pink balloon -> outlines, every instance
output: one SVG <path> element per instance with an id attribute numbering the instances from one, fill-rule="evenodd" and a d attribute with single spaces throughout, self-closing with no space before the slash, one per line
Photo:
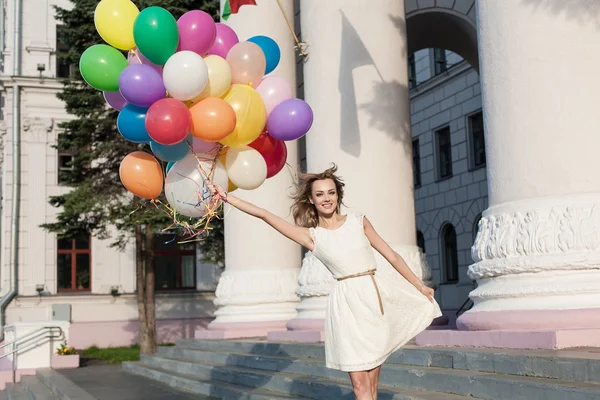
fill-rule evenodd
<path id="1" fill-rule="evenodd" d="M 163 70 L 162 66 L 156 65 L 151 62 L 145 57 L 142 54 L 137 48 L 135 48 L 128 52 L 128 64 L 131 65 L 142 64 L 150 66 L 158 72 L 161 77 Z"/>
<path id="2" fill-rule="evenodd" d="M 251 84 L 256 87 L 262 81 L 266 67 L 266 59 L 264 53 L 260 47 L 254 43 L 250 42 L 240 42 L 232 47 L 227 56 L 227 61 L 231 67 L 232 79 L 232 84 L 241 84 L 246 85 Z"/>
<path id="3" fill-rule="evenodd" d="M 211 16 L 203 11 L 197 10 L 193 10 L 182 15 L 177 22 L 179 33 L 179 46 L 178 51 L 185 50 L 192 51 L 202 56 L 204 56 L 212 46 L 215 41 L 217 32 L 215 24 Z"/>
<path id="4" fill-rule="evenodd" d="M 292 90 L 288 82 L 283 78 L 279 76 L 266 76 L 261 82 L 256 89 L 256 90 L 261 97 L 265 105 L 268 116 L 275 107 L 284 101 L 292 98 L 293 95 Z"/>
<path id="5" fill-rule="evenodd" d="M 114 109 L 119 111 L 121 110 L 128 104 L 126 99 L 123 97 L 119 91 L 115 91 L 117 92 L 103 92 L 104 97 L 107 103 Z"/>
<path id="6" fill-rule="evenodd" d="M 216 37 L 214 42 L 210 49 L 209 48 L 208 54 L 212 54 L 217 55 L 223 58 L 227 58 L 227 55 L 230 49 L 239 42 L 239 40 L 235 32 L 228 26 L 224 24 L 220 23 L 216 23 Z"/>

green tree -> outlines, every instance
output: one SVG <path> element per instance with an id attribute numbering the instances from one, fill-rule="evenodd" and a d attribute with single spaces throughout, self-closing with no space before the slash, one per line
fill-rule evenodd
<path id="1" fill-rule="evenodd" d="M 86 85 L 78 74 L 74 74 L 64 82 L 63 90 L 57 95 L 64 103 L 67 111 L 74 119 L 62 123 L 56 146 L 59 152 L 68 152 L 72 154 L 71 169 L 61 176 L 61 180 L 73 188 L 67 194 L 50 197 L 50 203 L 60 209 L 55 222 L 43 225 L 47 230 L 58 233 L 62 237 L 71 238 L 83 233 L 103 239 L 112 239 L 114 246 L 122 249 L 131 238 L 135 237 L 136 259 L 137 296 L 140 324 L 140 344 L 142 354 L 152 354 L 156 351 L 154 248 L 156 237 L 155 232 L 172 224 L 169 217 L 148 201 L 129 197 L 119 178 L 119 166 L 122 159 L 132 151 L 143 150 L 150 151 L 148 146 L 128 142 L 118 132 L 116 126 L 117 112 L 106 108 L 102 93 Z M 94 27 L 94 12 L 99 0 L 71 0 L 72 8 L 55 7 L 57 19 L 61 25 L 58 31 L 59 39 L 68 50 L 58 53 L 58 57 L 73 66 L 78 65 L 79 59 L 85 49 L 102 41 Z M 140 10 L 153 5 L 160 6 L 168 10 L 177 18 L 188 10 L 201 9 L 218 18 L 218 0 L 133 0 Z M 217 221 L 206 241 L 199 242 L 199 246 L 207 261 L 222 263 L 224 257 L 222 221 Z"/>

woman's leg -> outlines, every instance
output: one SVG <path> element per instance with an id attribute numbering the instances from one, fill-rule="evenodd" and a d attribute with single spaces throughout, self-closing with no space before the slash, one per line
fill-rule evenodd
<path id="1" fill-rule="evenodd" d="M 357 400 L 373 400 L 370 378 L 368 371 L 354 371 L 349 373 L 356 399 Z"/>
<path id="2" fill-rule="evenodd" d="M 378 396 L 378 391 L 379 377 L 381 369 L 381 365 L 369 371 L 368 372 L 369 378 L 370 376 L 371 390 L 373 400 L 377 400 Z"/>

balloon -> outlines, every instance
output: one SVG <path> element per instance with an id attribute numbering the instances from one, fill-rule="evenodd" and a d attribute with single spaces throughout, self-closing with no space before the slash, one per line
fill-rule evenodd
<path id="1" fill-rule="evenodd" d="M 183 159 L 188 153 L 190 148 L 187 140 L 181 142 L 173 145 L 163 145 L 153 141 L 150 142 L 150 147 L 155 156 L 162 161 L 173 162 Z M 191 134 L 188 137 L 189 142 L 191 143 Z"/>
<path id="2" fill-rule="evenodd" d="M 145 124 L 147 109 L 128 104 L 119 114 L 117 120 L 117 126 L 118 130 L 125 139 L 137 143 L 148 143 L 151 139 L 147 132 Z"/>
<path id="3" fill-rule="evenodd" d="M 284 101 L 292 98 L 293 94 L 292 89 L 289 84 L 284 78 L 277 76 L 268 76 L 263 79 L 256 89 L 263 101 L 265 105 L 268 117 L 275 107 Z"/>
<path id="4" fill-rule="evenodd" d="M 276 68 L 279 63 L 281 55 L 280 49 L 278 45 L 272 38 L 265 36 L 254 36 L 246 41 L 254 43 L 260 47 L 264 54 L 266 59 L 266 69 L 264 73 L 265 74 L 272 72 Z"/>
<path id="5" fill-rule="evenodd" d="M 264 104 L 256 91 L 247 85 L 234 84 L 230 90 L 224 95 L 224 100 L 232 106 L 236 114 L 236 126 L 233 132 L 220 142 L 226 146 L 235 147 L 244 146 L 254 141 L 262 132 L 264 128 L 266 120 L 266 112 Z"/>
<path id="6" fill-rule="evenodd" d="M 202 217 L 206 212 L 206 206 L 211 198 L 211 194 L 204 184 L 207 178 L 224 188 L 228 182 L 227 174 L 222 164 L 218 161 L 212 171 L 212 161 L 201 161 L 199 169 L 198 162 L 194 156 L 190 154 L 183 159 L 179 161 L 172 167 L 167 175 L 165 182 L 165 195 L 170 205 L 178 212 L 183 215 L 190 217 Z"/>
<path id="7" fill-rule="evenodd" d="M 104 91 L 103 94 L 105 101 L 114 109 L 119 111 L 123 109 L 127 104 L 127 102 L 123 97 L 119 91 L 112 92 L 108 92 Z"/>
<path id="8" fill-rule="evenodd" d="M 177 23 L 174 17 L 165 9 L 157 6 L 153 6 L 144 9 L 140 13 L 135 21 L 133 31 L 135 42 L 140 52 L 151 62 L 158 65 L 164 65 L 169 58 L 174 54 L 178 46 L 179 38 Z"/>
<path id="9" fill-rule="evenodd" d="M 276 106 L 269 117 L 267 125 L 267 130 L 271 136 L 277 139 L 288 141 L 297 139 L 305 135 L 311 127 L 313 120 L 313 114 L 312 110 L 308 104 L 302 100 L 298 99 L 289 99 Z"/>
<path id="10" fill-rule="evenodd" d="M 123 70 L 127 67 L 127 61 L 120 51 L 107 45 L 101 44 L 94 45 L 85 50 L 80 59 L 79 69 L 84 80 L 91 86 L 98 90 L 113 92 L 119 90 L 119 76 Z"/>
<path id="11" fill-rule="evenodd" d="M 231 68 L 232 76 L 232 83 L 258 86 L 264 75 L 266 62 L 264 54 L 258 45 L 250 42 L 241 42 L 232 47 L 228 54 L 226 59 Z"/>
<path id="12" fill-rule="evenodd" d="M 229 65 L 225 59 L 216 55 L 209 55 L 203 59 L 208 69 L 208 81 L 202 93 L 193 100 L 197 100 L 209 97 L 220 97 L 231 87 L 231 70 Z"/>
<path id="13" fill-rule="evenodd" d="M 217 34 L 215 23 L 210 15 L 203 11 L 197 10 L 193 10 L 182 15 L 177 22 L 179 33 L 179 49 L 192 51 L 202 56 L 206 54 L 213 44 Z"/>
<path id="14" fill-rule="evenodd" d="M 232 148 L 228 150 L 226 158 L 226 170 L 231 182 L 241 189 L 250 190 L 258 188 L 265 180 L 267 176 L 267 165 L 262 155 L 257 151 L 249 147 L 245 146 L 238 148 Z"/>
<path id="15" fill-rule="evenodd" d="M 146 128 L 150 137 L 159 144 L 168 145 L 174 145 L 184 140 L 188 135 L 191 122 L 191 116 L 186 106 L 178 100 L 170 98 L 160 99 L 148 109 L 146 119 Z"/>
<path id="16" fill-rule="evenodd" d="M 208 70 L 206 65 L 201 56 L 191 51 L 180 51 L 171 56 L 164 66 L 163 75 L 164 84 L 170 96 L 176 99 L 183 101 L 190 100 L 198 96 L 204 89 L 208 81 Z"/>
<path id="17" fill-rule="evenodd" d="M 112 46 L 122 50 L 129 50 L 135 46 L 133 34 L 133 28 L 135 20 L 139 13 L 139 10 L 135 4 L 128 0 L 102 0 L 96 7 L 94 15 L 94 20 L 95 26 L 102 39 Z"/>
<path id="18" fill-rule="evenodd" d="M 217 143 L 207 142 L 200 139 L 196 137 L 193 137 L 192 145 L 194 153 L 198 154 L 202 153 L 212 155 L 213 159 L 217 153 L 220 149 L 221 145 Z"/>
<path id="19" fill-rule="evenodd" d="M 148 108 L 157 101 L 166 97 L 166 92 L 165 85 L 159 73 L 149 65 L 140 64 L 136 65 L 129 65 L 121 74 L 119 78 L 119 85 L 120 91 L 123 96 L 129 103 L 142 107 Z"/>
<path id="20" fill-rule="evenodd" d="M 233 29 L 226 25 L 221 23 L 216 23 L 216 37 L 214 42 L 210 49 L 209 48 L 208 54 L 217 55 L 225 59 L 229 51 L 235 44 L 239 43 L 239 39 Z"/>
<path id="21" fill-rule="evenodd" d="M 287 157 L 287 147 L 284 141 L 277 140 L 276 145 L 274 151 L 267 155 L 263 155 L 267 166 L 267 179 L 268 179 L 276 175 L 282 170 L 286 163 Z"/>
<path id="22" fill-rule="evenodd" d="M 162 66 L 151 63 L 137 48 L 133 48 L 135 49 L 130 50 L 128 54 L 127 60 L 129 65 L 133 65 L 142 64 L 150 66 L 158 72 L 161 77 L 163 70 Z"/>
<path id="23" fill-rule="evenodd" d="M 210 97 L 195 104 L 189 109 L 192 119 L 191 133 L 195 136 L 207 142 L 217 142 L 223 139 L 234 131 L 236 124 L 236 115 L 230 104 L 220 98 Z"/>
<path id="24" fill-rule="evenodd" d="M 165 169 L 166 174 L 168 174 L 168 173 L 175 163 L 176 162 L 168 162 Z"/>
<path id="25" fill-rule="evenodd" d="M 277 144 L 278 140 L 263 132 L 258 138 L 248 145 L 260 153 L 264 156 L 268 155 L 274 151 Z"/>
<path id="26" fill-rule="evenodd" d="M 120 165 L 119 172 L 120 178 L 122 183 L 126 189 L 136 196 L 147 199 L 153 199 L 159 196 L 162 191 L 164 177 L 161 165 L 152 155 L 141 151 L 136 151 L 126 156 L 122 161 Z"/>

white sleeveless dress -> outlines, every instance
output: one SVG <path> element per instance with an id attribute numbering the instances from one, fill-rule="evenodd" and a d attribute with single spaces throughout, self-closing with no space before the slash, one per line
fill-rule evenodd
<path id="1" fill-rule="evenodd" d="M 327 367 L 344 371 L 360 371 L 372 369 L 380 365 L 395 351 L 429 326 L 435 317 L 441 316 L 441 312 L 436 302 L 432 303 L 399 273 L 395 269 L 391 271 L 378 271 L 371 275 L 352 277 L 337 281 L 329 296 L 325 322 L 325 350 Z M 330 230 L 319 227 L 310 229 L 315 245 L 313 253 L 330 271 L 336 279 L 342 278 L 376 269 L 376 262 L 372 247 L 364 232 L 363 214 L 349 214 L 341 227 L 335 230 Z"/>

